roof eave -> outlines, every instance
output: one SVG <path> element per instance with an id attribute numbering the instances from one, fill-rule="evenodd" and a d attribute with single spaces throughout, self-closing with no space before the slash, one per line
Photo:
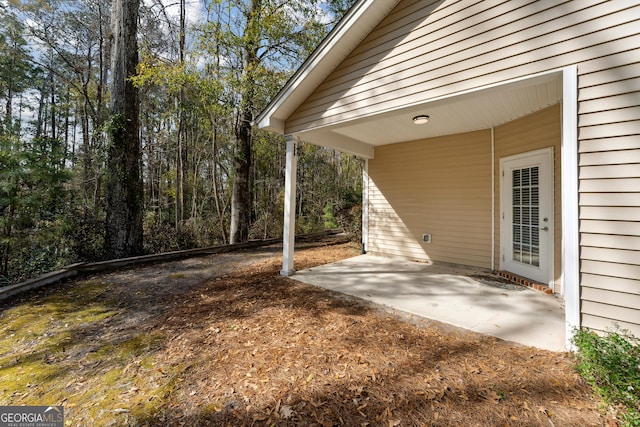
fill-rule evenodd
<path id="1" fill-rule="evenodd" d="M 401 0 L 358 0 L 288 81 L 274 98 L 256 118 L 255 123 L 261 129 L 281 134 L 285 133 L 285 121 L 339 64 L 369 33 L 388 13 Z"/>

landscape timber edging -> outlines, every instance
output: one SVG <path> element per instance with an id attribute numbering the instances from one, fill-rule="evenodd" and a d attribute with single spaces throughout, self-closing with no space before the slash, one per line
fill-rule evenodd
<path id="1" fill-rule="evenodd" d="M 23 282 L 0 288 L 0 301 L 4 300 L 19 293 L 53 284 L 65 279 L 71 278 L 83 274 L 103 272 L 133 265 L 170 261 L 192 257 L 210 255 L 244 249 L 250 249 L 280 243 L 282 238 L 262 240 L 255 240 L 241 243 L 200 248 L 146 255 L 89 263 L 82 262 L 69 265 L 55 271 L 49 272 Z M 343 229 L 332 229 L 319 232 L 296 236 L 296 240 L 303 240 L 310 241 L 341 233 Z"/>

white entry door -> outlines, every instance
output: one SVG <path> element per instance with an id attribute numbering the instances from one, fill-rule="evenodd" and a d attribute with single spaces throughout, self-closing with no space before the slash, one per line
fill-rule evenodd
<path id="1" fill-rule="evenodd" d="M 553 238 L 554 232 L 553 209 L 553 148 L 538 150 L 500 159 L 501 179 L 501 213 L 501 269 L 533 280 L 552 287 L 553 269 Z"/>

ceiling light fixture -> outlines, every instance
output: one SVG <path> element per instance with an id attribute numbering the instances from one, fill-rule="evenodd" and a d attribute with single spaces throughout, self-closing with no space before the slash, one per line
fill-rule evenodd
<path id="1" fill-rule="evenodd" d="M 413 117 L 412 121 L 413 119 L 414 124 L 418 125 L 425 124 L 429 121 L 429 116 L 427 115 L 419 115 L 414 117 Z"/>

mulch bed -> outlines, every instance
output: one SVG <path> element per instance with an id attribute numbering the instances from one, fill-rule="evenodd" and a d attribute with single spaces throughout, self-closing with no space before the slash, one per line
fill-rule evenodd
<path id="1" fill-rule="evenodd" d="M 281 265 L 280 248 L 262 250 L 131 269 L 70 283 L 28 295 L 2 309 L 10 339 L 22 344 L 0 354 L 11 364 L 0 367 L 0 375 L 22 360 L 30 360 L 56 372 L 37 381 L 28 379 L 0 398 L 1 404 L 37 404 L 53 396 L 60 396 L 55 404 L 63 404 L 71 425 L 206 426 L 581 426 L 616 425 L 599 412 L 599 401 L 572 368 L 570 355 L 523 346 L 388 309 L 356 298 L 304 284 L 279 275 Z M 61 311 L 52 314 L 47 333 L 32 344 L 47 349 L 41 363 L 30 355 L 27 329 L 10 316 L 22 303 L 40 307 L 50 303 L 58 311 L 70 305 L 70 300 L 81 306 L 97 304 L 106 312 L 99 320 L 81 323 L 63 346 L 44 346 L 46 340 L 74 326 L 64 323 L 75 316 Z M 295 254 L 298 270 L 358 255 L 357 244 L 304 243 Z M 78 289 L 95 289 L 95 295 L 77 303 L 82 296 Z"/>
<path id="2" fill-rule="evenodd" d="M 350 297 L 279 277 L 279 259 L 270 259 L 208 283 L 185 296 L 161 323 L 161 329 L 173 337 L 162 356 L 166 364 L 190 364 L 192 369 L 166 411 L 156 421 L 157 425 L 268 426 L 444 426 L 448 425 L 483 426 L 513 425 L 532 426 L 579 426 L 602 425 L 603 421 L 590 390 L 572 369 L 568 355 L 531 348 L 451 327 L 437 322 L 417 319 Z M 352 248 L 346 245 L 297 252 L 297 268 L 307 268 L 348 256 Z"/>

